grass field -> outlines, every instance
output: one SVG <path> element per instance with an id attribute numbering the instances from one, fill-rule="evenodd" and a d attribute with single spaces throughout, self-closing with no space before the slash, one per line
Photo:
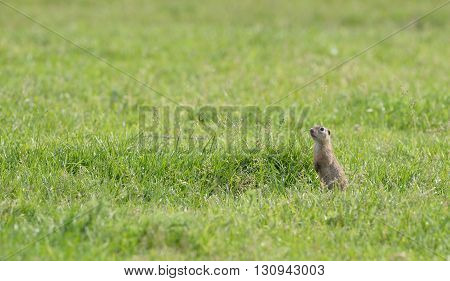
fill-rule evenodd
<path id="1" fill-rule="evenodd" d="M 12 260 L 298 260 L 446 260 L 450 258 L 449 187 L 449 142 L 450 4 L 314 83 L 277 103 L 280 108 L 309 108 L 302 127 L 295 130 L 296 141 L 288 145 L 270 145 L 250 154 L 238 148 L 226 149 L 220 142 L 216 149 L 179 150 L 171 146 L 157 150 L 137 145 L 141 106 L 174 107 L 173 103 L 2 4 L 0 9 L 0 258 Z M 149 85 L 178 104 L 192 107 L 229 105 L 266 107 L 311 79 L 442 3 L 438 1 L 287 1 L 171 1 L 157 0 L 101 1 L 5 0 L 37 21 Z M 312 142 L 306 130 L 314 124 L 323 124 L 332 130 L 335 150 L 351 181 L 347 192 L 322 191 L 312 164 Z M 279 134 L 293 133 L 282 126 Z M 195 127 L 197 120 L 186 120 Z"/>

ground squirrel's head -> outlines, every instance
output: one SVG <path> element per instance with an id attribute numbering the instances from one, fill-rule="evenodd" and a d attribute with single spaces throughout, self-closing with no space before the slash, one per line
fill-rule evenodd
<path id="1" fill-rule="evenodd" d="M 330 142 L 331 131 L 328 129 L 324 127 L 319 125 L 315 125 L 314 127 L 310 129 L 310 134 L 314 141 L 321 143 L 325 143 Z"/>

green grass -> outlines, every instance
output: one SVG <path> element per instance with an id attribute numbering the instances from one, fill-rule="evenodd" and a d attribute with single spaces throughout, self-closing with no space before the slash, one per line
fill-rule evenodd
<path id="1" fill-rule="evenodd" d="M 333 260 L 397 260 L 444 260 L 450 257 L 448 204 L 449 178 L 449 38 L 450 5 L 444 8 L 278 104 L 283 108 L 310 108 L 303 127 L 295 131 L 296 142 L 286 145 L 267 146 L 254 153 L 246 153 L 239 149 L 228 150 L 220 144 L 217 149 L 180 151 L 171 146 L 156 151 L 138 146 L 139 107 L 173 105 L 168 101 L 0 4 L 0 258 L 15 260 L 114 260 L 118 259 L 185 260 Z M 263 108 L 302 84 L 438 5 L 441 1 L 359 1 L 237 1 L 232 4 L 227 1 L 79 1 L 7 1 L 37 20 L 145 82 L 181 104 L 198 108 L 204 105 L 254 105 Z M 312 142 L 305 129 L 319 122 L 332 130 L 335 150 L 350 179 L 350 188 L 344 192 L 322 191 L 312 164 Z"/>

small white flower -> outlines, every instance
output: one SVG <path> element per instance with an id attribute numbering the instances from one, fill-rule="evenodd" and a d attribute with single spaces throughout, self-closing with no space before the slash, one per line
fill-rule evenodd
<path id="1" fill-rule="evenodd" d="M 334 56 L 336 56 L 338 53 L 338 49 L 337 48 L 333 46 L 333 47 L 330 48 L 330 54 Z"/>

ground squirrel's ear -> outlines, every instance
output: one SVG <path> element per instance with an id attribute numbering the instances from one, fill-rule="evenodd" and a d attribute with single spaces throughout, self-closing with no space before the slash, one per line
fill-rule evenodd
<path id="1" fill-rule="evenodd" d="M 328 128 L 328 135 L 331 135 L 331 132 Z"/>

